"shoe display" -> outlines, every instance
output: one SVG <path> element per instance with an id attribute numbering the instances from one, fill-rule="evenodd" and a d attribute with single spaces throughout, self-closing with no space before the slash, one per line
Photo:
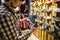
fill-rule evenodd
<path id="1" fill-rule="evenodd" d="M 49 5 L 53 2 L 50 0 L 51 1 L 47 0 L 45 2 L 45 4 Z"/>
<path id="2" fill-rule="evenodd" d="M 59 27 L 55 24 L 54 23 L 54 27 L 58 30 L 60 31 L 60 27 Z"/>
<path id="3" fill-rule="evenodd" d="M 57 17 L 53 17 L 52 20 L 59 21 L 60 21 L 60 18 Z"/>
<path id="4" fill-rule="evenodd" d="M 60 32 L 59 34 L 60 30 L 60 25 L 59 27 L 60 23 L 60 5 L 59 7 L 60 3 L 60 0 L 36 0 L 34 1 L 35 5 L 34 3 L 35 7 L 34 5 L 35 10 L 34 8 L 34 15 L 36 12 L 37 18 L 36 16 L 35 22 L 37 22 L 38 26 L 38 27 L 40 30 L 39 29 L 40 33 L 41 34 L 39 34 L 38 30 L 36 30 L 38 33 L 37 35 L 40 35 L 40 39 L 41 38 L 40 40 L 57 40 L 59 39 L 60 40 L 59 38 Z M 33 9 L 33 8 L 32 7 L 32 9 Z M 58 24 L 58 22 L 59 22 L 59 23 Z M 54 23 L 55 23 L 55 24 L 54 25 Z"/>
<path id="5" fill-rule="evenodd" d="M 40 6 L 44 3 L 40 3 L 39 1 L 38 6 Z"/>
<path id="6" fill-rule="evenodd" d="M 60 38 L 59 37 L 55 32 L 55 29 L 53 24 L 51 25 L 52 29 L 52 30 L 47 29 L 50 27 L 47 27 L 43 29 L 48 33 L 52 35 L 56 38 Z"/>
<path id="7" fill-rule="evenodd" d="M 60 12 L 60 8 L 55 8 L 51 11 L 56 12 Z"/>
<path id="8" fill-rule="evenodd" d="M 47 16 L 42 17 L 46 19 L 51 19 L 53 17 Z"/>
<path id="9" fill-rule="evenodd" d="M 57 3 L 60 2 L 60 0 L 54 0 L 56 4 Z"/>
<path id="10" fill-rule="evenodd" d="M 43 10 L 44 9 L 39 9 L 38 12 L 42 12 Z"/>
<path id="11" fill-rule="evenodd" d="M 51 26 L 50 25 L 49 23 L 45 22 L 44 21 L 44 25 L 47 27 Z"/>
<path id="12" fill-rule="evenodd" d="M 51 12 L 51 10 L 46 8 L 45 10 L 44 8 L 44 12 Z"/>
<path id="13" fill-rule="evenodd" d="M 40 14 L 39 17 L 43 18 L 42 17 L 44 16 Z"/>

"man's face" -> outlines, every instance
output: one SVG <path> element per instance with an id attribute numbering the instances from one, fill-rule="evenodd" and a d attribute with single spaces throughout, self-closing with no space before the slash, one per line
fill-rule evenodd
<path id="1" fill-rule="evenodd" d="M 16 7 L 20 4 L 20 0 L 11 0 L 12 2 L 11 6 Z"/>
<path id="2" fill-rule="evenodd" d="M 20 0 L 7 0 L 9 1 L 6 0 L 7 7 L 8 6 L 14 8 L 18 6 L 20 4 Z"/>

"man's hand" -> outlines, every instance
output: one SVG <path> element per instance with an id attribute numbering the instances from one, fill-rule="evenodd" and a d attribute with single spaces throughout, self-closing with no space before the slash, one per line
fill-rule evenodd
<path id="1" fill-rule="evenodd" d="M 32 32 L 37 28 L 33 26 L 35 25 L 31 25 L 30 30 Z"/>

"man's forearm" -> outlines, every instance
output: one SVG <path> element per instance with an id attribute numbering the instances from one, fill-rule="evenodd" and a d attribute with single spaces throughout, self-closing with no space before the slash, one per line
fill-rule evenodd
<path id="1" fill-rule="evenodd" d="M 30 36 L 31 32 L 29 32 L 25 34 L 18 37 L 18 40 L 28 40 L 26 39 Z"/>

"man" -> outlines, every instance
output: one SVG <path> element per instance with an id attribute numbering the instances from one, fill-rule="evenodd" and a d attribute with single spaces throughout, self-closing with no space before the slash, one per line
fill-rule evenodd
<path id="1" fill-rule="evenodd" d="M 19 28 L 19 22 L 18 22 L 18 18 L 15 12 L 14 12 L 14 8 L 16 8 L 20 4 L 20 0 L 2 0 L 2 5 L 0 6 L 0 40 L 21 40 L 22 39 L 22 40 L 28 40 L 26 39 L 30 35 L 30 32 L 26 34 L 25 36 L 21 36 L 21 35 L 19 35 L 20 32 L 22 32 L 18 29 Z M 21 36 L 19 39 L 18 38 L 19 36 Z M 32 27 L 33 28 L 33 27 Z M 31 30 L 32 31 L 32 30 Z M 20 31 L 20 32 L 19 32 Z M 27 35 L 28 35 L 28 36 Z M 26 37 L 25 37 L 26 36 Z"/>

